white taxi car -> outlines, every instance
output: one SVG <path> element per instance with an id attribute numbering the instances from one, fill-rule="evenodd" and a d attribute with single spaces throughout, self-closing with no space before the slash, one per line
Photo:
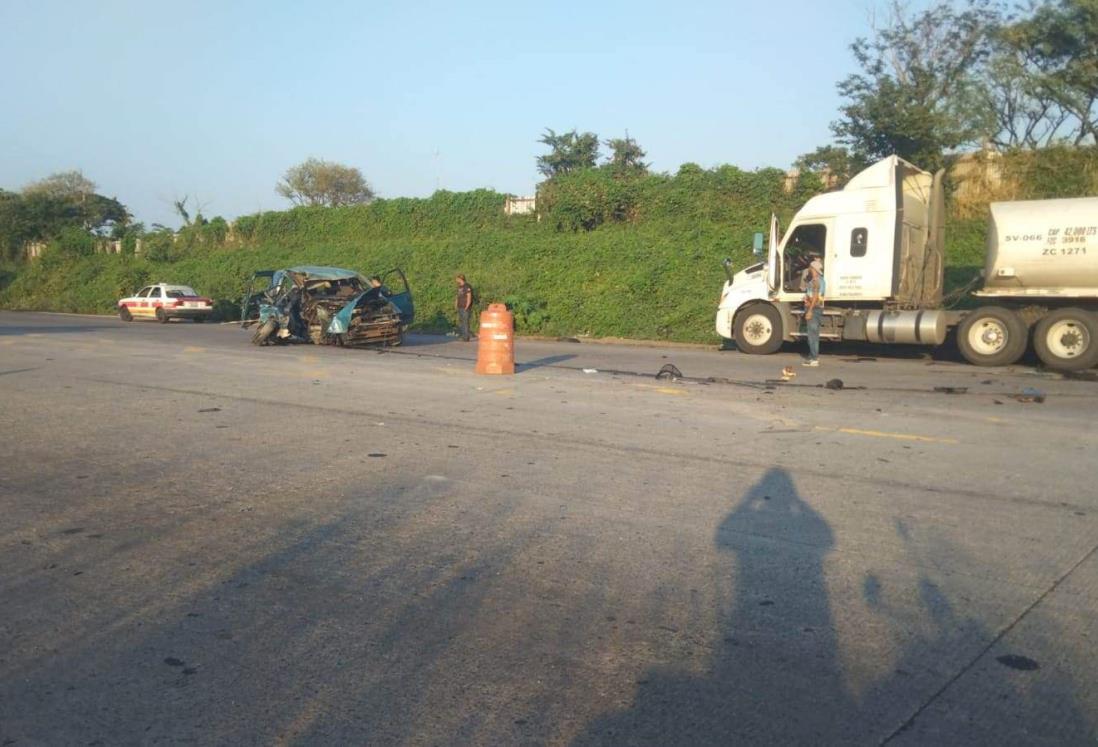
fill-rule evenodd
<path id="1" fill-rule="evenodd" d="M 131 321 L 136 318 L 154 319 L 164 324 L 173 318 L 190 319 L 198 323 L 206 321 L 213 314 L 213 303 L 211 299 L 200 296 L 189 286 L 160 283 L 142 288 L 134 295 L 118 301 L 119 316 L 124 321 Z"/>

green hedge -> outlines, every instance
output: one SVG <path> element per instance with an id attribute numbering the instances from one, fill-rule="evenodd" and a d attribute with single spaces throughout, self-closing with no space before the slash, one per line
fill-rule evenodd
<path id="1" fill-rule="evenodd" d="M 583 335 L 714 342 L 713 315 L 723 276 L 720 261 L 729 255 L 740 268 L 750 261 L 752 233 L 766 229 L 772 208 L 786 221 L 821 186 L 814 175 L 805 175 L 790 194 L 783 190 L 785 174 L 776 168 L 750 172 L 727 166 L 707 170 L 687 163 L 677 173 L 622 180 L 598 169 L 541 185 L 538 216 L 505 216 L 504 195 L 484 189 L 463 193 L 439 192 L 427 199 L 395 199 L 342 208 L 299 208 L 240 217 L 230 231 L 183 238 L 149 256 L 101 255 L 84 256 L 72 251 L 49 251 L 46 257 L 1 274 L 0 305 L 9 308 L 112 313 L 116 299 L 151 281 L 186 283 L 215 298 L 227 315 L 241 295 L 243 282 L 253 271 L 307 263 L 344 266 L 372 275 L 399 265 L 406 271 L 416 300 L 418 329 L 446 329 L 452 317 L 453 275 L 463 271 L 477 288 L 482 302 L 505 301 L 514 307 L 520 332 L 550 335 Z M 983 264 L 985 218 L 951 219 L 947 226 L 947 285 L 962 285 Z M 1065 188 L 1057 174 L 1069 160 L 1074 173 L 1093 175 L 1094 150 L 1054 152 L 1055 167 L 1045 167 L 1039 156 L 1026 156 L 1010 166 L 1034 175 L 1031 197 L 1059 195 Z M 1094 193 L 1093 185 L 1086 187 L 1072 179 L 1073 194 Z"/>

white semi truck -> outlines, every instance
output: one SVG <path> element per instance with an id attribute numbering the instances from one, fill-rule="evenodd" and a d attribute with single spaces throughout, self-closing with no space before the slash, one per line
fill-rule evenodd
<path id="1" fill-rule="evenodd" d="M 716 316 L 716 331 L 746 353 L 774 353 L 784 341 L 803 339 L 803 272 L 813 255 L 823 259 L 827 299 L 821 321 L 821 339 L 932 345 L 941 345 L 954 326 L 959 350 L 970 363 L 987 366 L 1011 365 L 1024 355 L 1030 338 L 1040 359 L 1052 369 L 1081 370 L 1098 364 L 1098 197 L 993 203 L 981 286 L 971 294 L 983 304 L 971 311 L 943 309 L 944 203 L 942 172 L 932 175 L 893 155 L 855 175 L 842 190 L 814 196 L 797 213 L 783 236 L 776 217 L 772 217 L 766 258 L 733 274 L 730 259 L 724 262 L 727 275 Z M 762 255 L 763 234 L 755 234 L 755 252 Z"/>

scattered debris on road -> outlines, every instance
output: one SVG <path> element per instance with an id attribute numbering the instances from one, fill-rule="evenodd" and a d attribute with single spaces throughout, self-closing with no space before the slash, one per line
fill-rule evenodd
<path id="1" fill-rule="evenodd" d="M 1015 396 L 1016 400 L 1023 403 L 1043 403 L 1046 397 L 1045 393 L 1033 387 L 1025 387 L 1021 393 Z"/>
<path id="2" fill-rule="evenodd" d="M 967 387 L 959 386 L 935 386 L 933 391 L 940 393 L 954 395 L 967 393 L 968 389 Z"/>
<path id="3" fill-rule="evenodd" d="M 661 380 L 666 379 L 675 380 L 683 378 L 682 372 L 674 365 L 669 363 L 664 365 L 656 375 L 656 380 Z"/>
<path id="4" fill-rule="evenodd" d="M 791 366 L 787 366 L 782 369 L 781 375 L 781 381 L 790 381 L 796 377 L 796 372 Z"/>
<path id="5" fill-rule="evenodd" d="M 598 373 L 598 369 L 592 368 L 583 368 L 582 371 L 586 374 L 596 374 Z"/>
<path id="6" fill-rule="evenodd" d="M 842 390 L 844 387 L 844 382 L 840 379 L 834 378 L 827 381 L 824 385 L 824 387 L 830 390 Z"/>

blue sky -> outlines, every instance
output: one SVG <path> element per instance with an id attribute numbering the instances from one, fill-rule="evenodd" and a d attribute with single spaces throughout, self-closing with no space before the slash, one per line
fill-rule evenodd
<path id="1" fill-rule="evenodd" d="M 654 170 L 673 171 L 683 162 L 787 167 L 796 156 L 830 140 L 828 126 L 838 106 L 834 83 L 852 70 L 849 42 L 866 31 L 875 0 L 736 2 L 401 2 L 175 2 L 0 0 L 0 177 L 0 188 L 14 189 L 54 171 L 78 168 L 143 221 L 176 225 L 169 203 L 186 194 L 206 204 L 206 214 L 228 216 L 287 206 L 273 187 L 286 168 L 312 156 L 359 167 L 381 196 L 426 196 L 435 190 L 486 187 L 519 194 L 533 193 L 538 138 L 544 128 L 592 130 L 604 139 L 629 133 L 646 149 Z"/>

